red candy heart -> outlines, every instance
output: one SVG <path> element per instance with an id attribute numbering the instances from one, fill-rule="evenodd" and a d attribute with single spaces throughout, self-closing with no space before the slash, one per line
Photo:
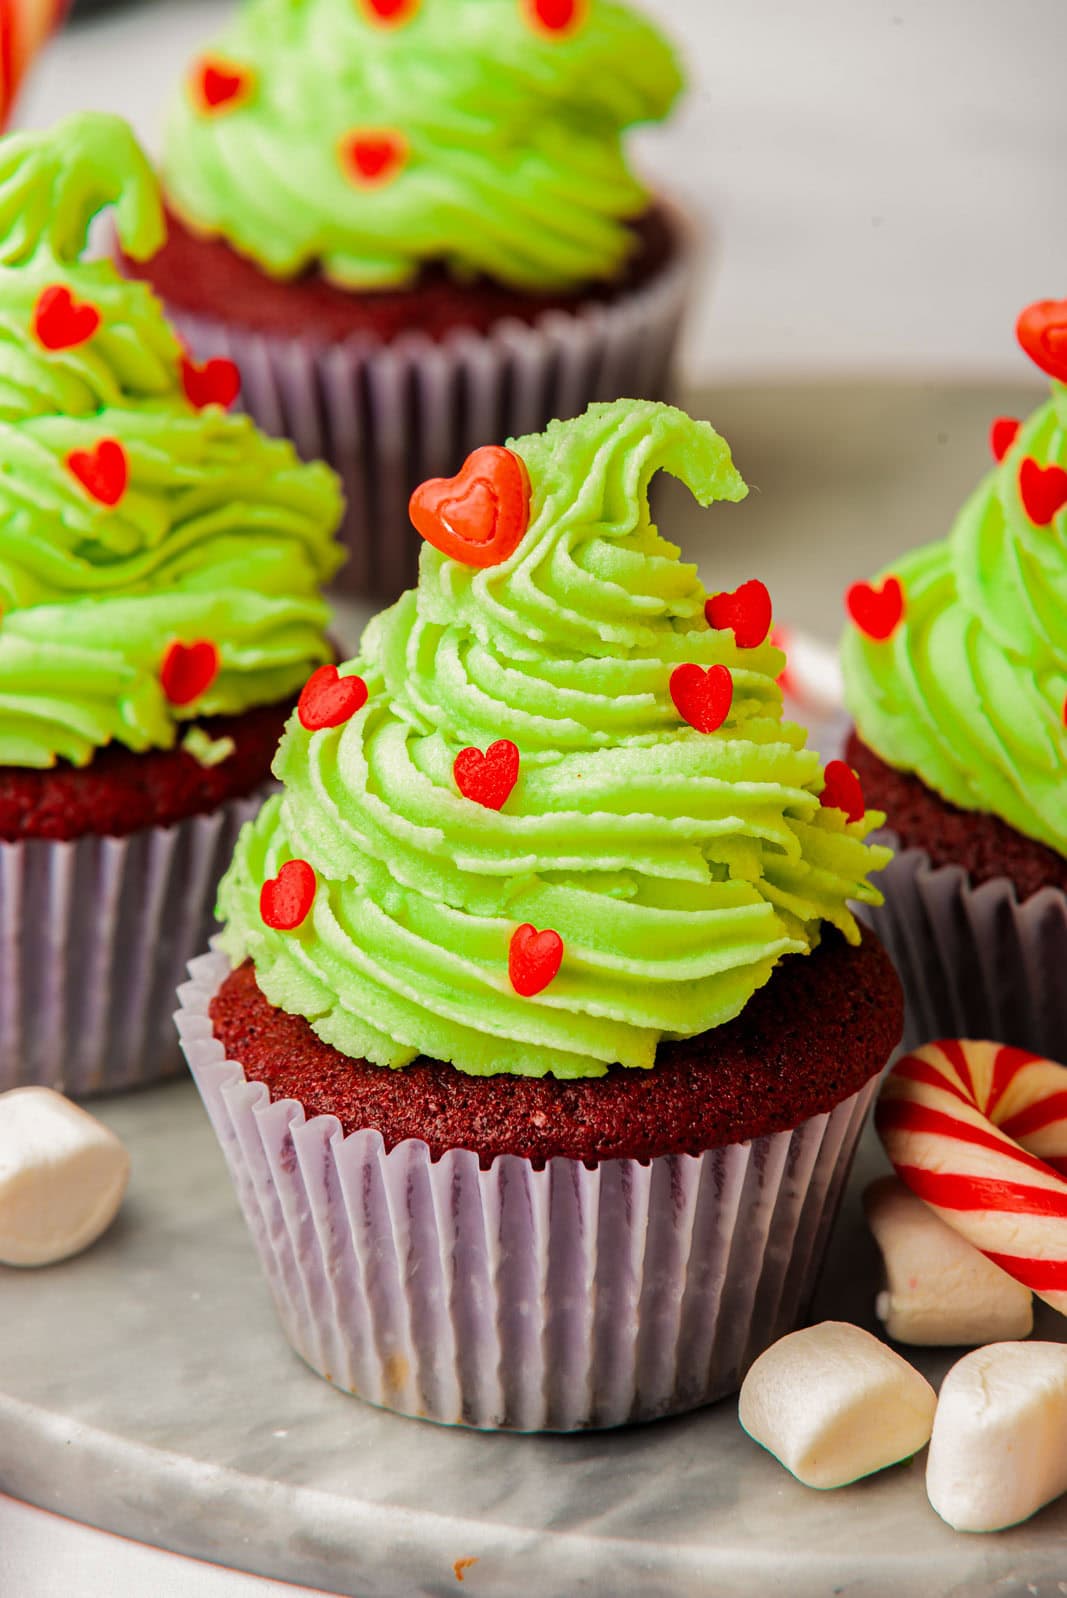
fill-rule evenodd
<path id="1" fill-rule="evenodd" d="M 903 617 L 905 608 L 903 589 L 897 577 L 888 576 L 879 588 L 864 582 L 853 584 L 846 593 L 846 608 L 852 620 L 859 630 L 875 641 L 885 641 L 892 635 Z"/>
<path id="2" fill-rule="evenodd" d="M 453 773 L 457 788 L 464 797 L 493 810 L 499 811 L 507 801 L 518 779 L 520 762 L 519 750 L 513 742 L 505 739 L 494 742 L 484 753 L 476 747 L 465 748 L 458 753 L 454 762 Z"/>
<path id="3" fill-rule="evenodd" d="M 128 485 L 129 471 L 126 453 L 119 441 L 104 438 L 91 450 L 76 450 L 67 455 L 66 464 L 72 474 L 92 497 L 110 509 L 122 500 Z"/>
<path id="4" fill-rule="evenodd" d="M 191 404 L 199 410 L 214 403 L 228 410 L 236 400 L 240 392 L 241 382 L 239 369 L 233 361 L 220 357 L 210 359 L 202 365 L 197 365 L 184 355 L 181 360 L 181 374 L 184 391 Z"/>
<path id="5" fill-rule="evenodd" d="M 712 733 L 721 726 L 729 714 L 733 697 L 733 681 L 729 669 L 720 663 L 705 669 L 696 664 L 683 664 L 672 672 L 669 685 L 671 697 L 682 718 L 701 733 Z"/>
<path id="6" fill-rule="evenodd" d="M 160 671 L 160 684 L 169 702 L 177 706 L 188 705 L 205 693 L 214 681 L 220 669 L 219 653 L 215 644 L 208 640 L 199 640 L 190 645 L 177 641 L 171 644 L 164 658 Z"/>
<path id="7" fill-rule="evenodd" d="M 260 902 L 261 918 L 267 926 L 280 931 L 292 931 L 302 924 L 311 909 L 316 894 L 317 880 L 313 868 L 304 859 L 292 859 L 282 866 L 277 877 L 265 881 L 261 887 Z"/>
<path id="8" fill-rule="evenodd" d="M 303 686 L 298 703 L 298 717 L 305 730 L 314 731 L 336 727 L 346 722 L 362 708 L 368 697 L 368 690 L 364 679 L 357 675 L 340 676 L 335 665 L 327 664 L 317 669 Z"/>
<path id="9" fill-rule="evenodd" d="M 819 800 L 823 807 L 839 809 L 844 812 L 848 821 L 852 823 L 863 819 L 866 812 L 861 783 L 856 773 L 844 761 L 837 759 L 829 762 L 825 769 L 825 785 Z"/>
<path id="10" fill-rule="evenodd" d="M 445 555 L 471 567 L 485 568 L 504 562 L 514 553 L 529 526 L 530 486 L 525 466 L 519 455 L 501 446 L 486 446 L 473 452 L 455 477 L 429 480 L 416 489 L 409 502 L 409 515 L 418 533 Z"/>
<path id="11" fill-rule="evenodd" d="M 366 8 L 376 20 L 390 26 L 395 26 L 411 19 L 418 9 L 419 0 L 363 0 Z"/>
<path id="12" fill-rule="evenodd" d="M 706 601 L 705 614 L 709 625 L 716 630 L 733 629 L 738 648 L 756 648 L 765 641 L 770 630 L 772 618 L 772 606 L 768 589 L 759 579 L 752 579 L 740 585 L 735 591 L 716 594 Z"/>
<path id="13" fill-rule="evenodd" d="M 528 9 L 531 19 L 535 25 L 550 33 L 566 32 L 576 27 L 581 19 L 583 8 L 583 0 L 527 0 Z"/>
<path id="14" fill-rule="evenodd" d="M 1018 340 L 1023 349 L 1039 367 L 1051 377 L 1061 382 L 1067 382 L 1067 300 L 1047 300 L 1034 303 L 1024 309 L 1018 319 L 1016 330 Z"/>
<path id="15" fill-rule="evenodd" d="M 193 85 L 203 108 L 214 113 L 224 108 L 233 109 L 248 97 L 253 83 L 253 75 L 248 69 L 233 63 L 204 59 L 194 68 Z"/>
<path id="16" fill-rule="evenodd" d="M 66 285 L 57 284 L 45 288 L 38 297 L 33 314 L 33 332 L 39 343 L 50 352 L 73 348 L 89 340 L 100 326 L 101 318 L 98 309 L 90 303 L 76 301 Z"/>
<path id="17" fill-rule="evenodd" d="M 390 130 L 371 130 L 352 131 L 341 141 L 340 150 L 342 163 L 349 177 L 362 187 L 376 187 L 384 184 L 396 176 L 406 162 L 408 151 L 407 141 L 401 133 Z"/>
<path id="18" fill-rule="evenodd" d="M 1042 466 L 1031 457 L 1025 457 L 1019 467 L 1019 490 L 1024 509 L 1030 521 L 1038 526 L 1048 526 L 1067 502 L 1067 471 L 1056 465 Z"/>
<path id="19" fill-rule="evenodd" d="M 993 456 L 998 462 L 1002 460 L 1013 443 L 1019 431 L 1021 423 L 1017 418 L 999 417 L 991 425 L 989 442 Z"/>
<path id="20" fill-rule="evenodd" d="M 527 923 L 517 928 L 509 943 L 509 977 L 514 990 L 523 997 L 532 997 L 544 990 L 553 980 L 559 971 L 564 951 L 563 941 L 557 932 L 550 930 L 539 931 L 532 925 Z"/>

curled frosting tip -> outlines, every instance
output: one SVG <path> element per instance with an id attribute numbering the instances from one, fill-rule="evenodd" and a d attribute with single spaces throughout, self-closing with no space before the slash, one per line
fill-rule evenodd
<path id="1" fill-rule="evenodd" d="M 128 123 L 108 113 L 84 112 L 71 116 L 49 130 L 9 135 L 0 142 L 0 264 L 11 266 L 27 263 L 46 253 L 59 263 L 74 263 L 85 250 L 89 227 L 95 216 L 110 204 L 116 207 L 116 229 L 128 255 L 143 260 L 159 249 L 166 233 L 158 182 Z"/>

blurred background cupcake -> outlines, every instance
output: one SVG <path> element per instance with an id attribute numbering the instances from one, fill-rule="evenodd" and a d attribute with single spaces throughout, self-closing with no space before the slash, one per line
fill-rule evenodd
<path id="1" fill-rule="evenodd" d="M 225 414 L 238 391 L 238 374 L 225 359 L 198 364 L 185 355 L 149 289 L 121 277 L 110 262 L 82 260 L 88 226 L 99 209 L 114 203 L 119 235 L 133 257 L 156 249 L 164 226 L 155 176 L 124 121 L 85 112 L 42 134 L 9 135 L 0 142 L 0 437 L 2 441 L 0 580 L 0 1088 L 38 1081 L 76 1093 L 118 1088 L 168 1074 L 181 1064 L 172 1040 L 170 986 L 211 927 L 216 883 L 242 821 L 256 809 L 287 713 L 308 671 L 331 656 L 321 589 L 343 558 L 333 536 L 341 511 L 338 483 L 328 468 L 303 466 L 288 443 L 266 440 L 248 419 Z"/>
<path id="2" fill-rule="evenodd" d="M 1067 1057 L 1067 507 L 1067 300 L 1028 306 L 1018 320 L 1018 336 L 1025 350 L 1052 380 L 1052 396 L 1024 421 L 1007 415 L 993 421 L 989 442 L 997 464 L 968 499 L 947 538 L 909 553 L 872 583 L 856 583 L 847 594 L 851 620 L 843 648 L 847 702 L 856 722 L 846 756 L 861 778 L 868 801 L 883 809 L 901 851 L 883 877 L 887 902 L 873 916 L 906 984 L 910 1043 L 946 1036 L 990 1037 L 1060 1060 Z"/>
<path id="3" fill-rule="evenodd" d="M 426 539 L 418 586 L 368 626 L 358 658 L 309 682 L 275 767 L 285 787 L 243 832 L 219 897 L 226 924 L 218 950 L 193 966 L 179 1021 L 190 1065 L 219 1135 L 286 1332 L 301 1356 L 340 1387 L 405 1413 L 487 1428 L 567 1430 L 645 1420 L 706 1404 L 736 1387 L 752 1359 L 805 1312 L 875 1081 L 901 1034 L 900 985 L 875 936 L 858 928 L 848 901 L 878 902 L 870 876 L 889 856 L 865 841 L 878 824 L 783 716 L 769 598 L 761 583 L 713 597 L 652 524 L 645 495 L 657 470 L 678 476 L 702 505 L 746 494 L 726 446 L 709 425 L 652 402 L 622 401 L 473 457 L 457 478 L 423 485 L 412 509 Z"/>
<path id="4" fill-rule="evenodd" d="M 167 244 L 150 262 L 128 265 L 155 286 L 194 352 L 229 354 L 242 369 L 244 407 L 270 432 L 291 436 L 304 457 L 330 460 L 342 476 L 348 507 L 344 533 L 352 554 L 340 579 L 351 591 L 393 598 L 415 578 L 419 545 L 405 514 L 409 493 L 425 477 L 454 471 L 472 448 L 580 411 L 591 398 L 664 394 L 689 282 L 692 255 L 686 224 L 668 204 L 651 196 L 629 167 L 624 148 L 627 128 L 666 117 L 682 87 L 678 63 L 659 31 L 629 6 L 604 0 L 246 0 L 225 31 L 189 64 L 167 121 L 162 167 L 169 226 Z"/>

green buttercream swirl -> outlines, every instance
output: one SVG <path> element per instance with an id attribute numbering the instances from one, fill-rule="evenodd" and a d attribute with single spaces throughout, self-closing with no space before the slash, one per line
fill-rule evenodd
<path id="1" fill-rule="evenodd" d="M 197 412 L 184 395 L 178 343 L 150 291 L 121 277 L 108 260 L 82 261 L 90 221 L 112 202 L 126 251 L 143 259 L 158 247 L 164 227 L 156 179 L 126 124 L 111 116 L 83 113 L 44 134 L 14 134 L 0 141 L 0 763 L 46 767 L 60 756 L 80 765 L 113 739 L 135 750 L 174 745 L 179 721 L 241 710 L 291 695 L 329 653 L 320 588 L 342 558 L 332 538 L 340 513 L 340 490 L 328 468 L 301 465 L 289 444 L 269 441 L 245 418 L 227 416 L 217 405 Z M 73 347 L 50 351 L 34 336 L 34 312 L 43 291 L 55 284 L 101 313 L 98 331 Z M 185 707 L 170 705 L 160 685 L 160 666 L 170 645 L 215 642 L 221 669 L 206 693 Z M 100 440 L 117 440 L 127 454 L 130 484 L 119 502 L 110 507 L 90 495 L 66 464 L 71 452 L 92 451 Z"/>
<path id="2" fill-rule="evenodd" d="M 532 479 L 531 526 L 507 562 L 476 572 L 424 547 L 418 587 L 371 623 L 347 671 L 365 676 L 369 702 L 344 728 L 310 733 L 291 721 L 275 765 L 285 789 L 243 833 L 219 899 L 231 958 L 251 957 L 270 1001 L 307 1018 L 320 1036 L 351 1056 L 398 1067 L 425 1053 L 473 1074 L 599 1075 L 611 1064 L 651 1067 L 659 1039 L 691 1035 L 735 1017 L 784 954 L 810 951 L 825 920 L 858 939 L 848 899 L 880 902 L 866 875 L 889 857 L 863 841 L 879 817 L 849 825 L 841 811 L 820 807 L 821 765 L 800 727 L 782 721 L 781 653 L 769 643 L 742 651 L 731 632 L 708 629 L 698 574 L 650 522 L 648 480 L 661 468 L 687 484 L 701 504 L 746 494 L 725 444 L 709 425 L 652 402 L 621 401 L 513 443 Z M 667 687 L 675 666 L 726 664 L 734 679 L 734 707 L 721 730 L 705 736 L 681 721 Z M 460 796 L 452 776 L 458 751 L 508 737 L 521 751 L 520 780 L 499 813 Z M 508 979 L 508 943 L 521 923 L 557 930 L 566 946 L 559 975 L 533 1000 L 517 996 Z M 319 881 L 311 914 L 295 933 L 272 931 L 260 919 L 259 889 L 291 857 L 309 860 Z"/>
<path id="3" fill-rule="evenodd" d="M 994 813 L 1019 831 L 1067 855 L 1067 738 L 1063 718 L 1067 693 L 1067 512 L 1060 511 L 1049 526 L 1035 526 L 1024 511 L 1019 488 L 1020 462 L 1029 455 L 1040 464 L 1067 468 L 1067 388 L 1055 383 L 1052 398 L 1027 418 L 999 466 L 989 473 L 963 507 L 947 539 L 915 550 L 893 566 L 905 593 L 905 617 L 888 641 L 875 642 L 849 627 L 843 646 L 847 701 L 861 736 L 888 764 L 913 771 L 944 798 L 963 808 Z"/>
<path id="4" fill-rule="evenodd" d="M 248 0 L 207 58 L 235 64 L 252 77 L 249 94 L 206 112 L 191 80 L 174 101 L 166 130 L 164 170 L 168 201 L 192 227 L 223 238 L 274 276 L 290 277 L 314 265 L 339 284 L 355 287 L 402 285 L 427 261 L 444 261 L 459 277 L 484 273 L 505 284 L 548 291 L 615 276 L 633 245 L 626 223 L 648 203 L 624 157 L 621 138 L 627 126 L 665 117 L 681 87 L 677 60 L 657 29 L 621 4 L 592 0 L 575 30 L 553 36 L 533 28 L 521 0 L 423 0 L 409 21 L 383 27 L 359 0 Z M 378 185 L 354 184 L 337 157 L 341 141 L 355 128 L 396 131 L 408 142 L 407 160 L 396 176 Z"/>

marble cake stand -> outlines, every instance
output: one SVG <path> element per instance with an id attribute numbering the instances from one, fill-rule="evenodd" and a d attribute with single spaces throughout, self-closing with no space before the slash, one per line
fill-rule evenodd
<path id="1" fill-rule="evenodd" d="M 398 1418 L 340 1394 L 307 1371 L 280 1335 L 214 1139 L 191 1084 L 180 1083 L 104 1103 L 98 1110 L 132 1149 L 134 1174 L 128 1201 L 114 1230 L 90 1253 L 46 1272 L 0 1272 L 0 1490 L 69 1517 L 187 1555 L 360 1598 L 471 1593 L 476 1598 L 511 1598 L 519 1591 L 560 1598 L 586 1593 L 622 1598 L 829 1598 L 830 1594 L 1052 1598 L 1067 1591 L 1067 1502 L 1008 1534 L 982 1538 L 952 1534 L 925 1503 L 921 1459 L 839 1493 L 821 1495 L 802 1488 L 741 1433 L 732 1400 L 680 1420 L 615 1433 L 541 1438 L 482 1435 Z M 858 1161 L 821 1292 L 818 1314 L 867 1319 L 875 1288 L 876 1261 L 857 1206 L 858 1189 L 881 1164 L 870 1142 Z M 1066 1323 L 1043 1311 L 1037 1335 L 1055 1337 Z M 920 1362 L 935 1381 L 950 1361 L 937 1355 Z"/>

